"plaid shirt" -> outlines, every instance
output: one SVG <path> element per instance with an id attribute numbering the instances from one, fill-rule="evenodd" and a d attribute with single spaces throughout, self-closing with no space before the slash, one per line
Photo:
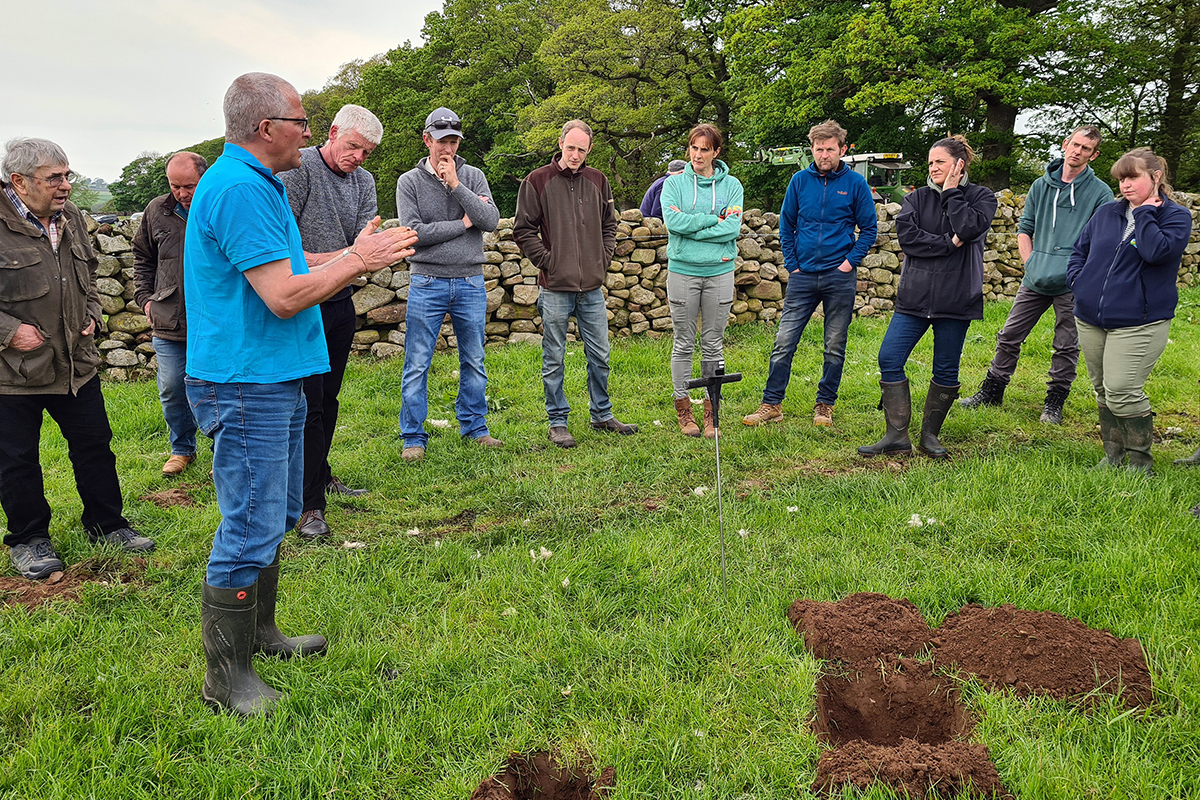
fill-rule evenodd
<path id="1" fill-rule="evenodd" d="M 61 210 L 49 217 L 49 228 L 43 226 L 40 220 L 30 211 L 10 185 L 3 185 L 3 191 L 12 203 L 19 214 L 29 221 L 44 234 L 48 237 L 55 253 L 58 251 L 60 234 L 59 230 L 63 212 Z"/>

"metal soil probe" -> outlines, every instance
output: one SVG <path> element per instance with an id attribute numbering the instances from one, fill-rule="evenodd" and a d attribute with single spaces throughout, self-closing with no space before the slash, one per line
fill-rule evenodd
<path id="1" fill-rule="evenodd" d="M 719 414 L 722 384 L 742 381 L 741 373 L 725 374 L 725 363 L 723 359 L 701 360 L 701 378 L 687 381 L 687 389 L 705 388 L 712 408 L 715 433 L 714 440 L 716 460 L 716 485 L 718 504 L 721 563 L 722 592 L 726 594 L 726 549 L 723 525 L 722 487 L 720 461 L 720 437 Z"/>

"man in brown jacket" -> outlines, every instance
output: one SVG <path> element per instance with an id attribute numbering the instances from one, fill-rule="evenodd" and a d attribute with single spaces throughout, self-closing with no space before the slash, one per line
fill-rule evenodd
<path id="1" fill-rule="evenodd" d="M 520 184 L 513 235 L 523 254 L 539 269 L 538 309 L 543 326 L 543 362 L 542 371 L 551 442 L 566 449 L 577 444 L 567 429 L 569 406 L 563 390 L 564 365 L 569 317 L 573 314 L 586 354 L 591 427 L 600 431 L 632 435 L 638 426 L 620 422 L 614 417 L 608 392 L 609 342 L 606 302 L 601 289 L 614 252 L 617 217 L 609 184 L 604 174 L 584 162 L 592 144 L 592 131 L 586 123 L 574 119 L 563 126 L 558 143 L 561 151 L 549 164 L 531 172 Z"/>
<path id="2" fill-rule="evenodd" d="M 165 476 L 178 475 L 190 465 L 196 455 L 196 424 L 185 394 L 186 342 L 187 337 L 183 282 L 183 251 L 187 216 L 196 187 L 208 163 L 199 154 L 183 151 L 170 156 L 165 166 L 170 192 L 149 202 L 133 242 L 134 262 L 135 303 L 142 309 L 152 325 L 157 367 L 157 385 L 170 440 L 171 455 L 161 470 Z"/>
<path id="3" fill-rule="evenodd" d="M 110 442 L 112 437 L 98 378 L 99 355 L 94 336 L 102 314 L 95 282 L 96 261 L 81 212 L 68 200 L 73 177 L 65 153 L 54 143 L 41 139 L 19 138 L 8 141 L 3 159 L 0 195 L 0 421 L 0 502 L 7 517 L 8 533 L 4 537 L 14 567 L 24 577 L 39 581 L 64 568 L 48 537 L 52 512 L 45 498 L 38 448 L 43 412 L 51 414 L 66 440 L 78 490 L 83 504 L 82 522 L 92 543 L 102 541 L 137 551 L 153 550 L 155 543 L 132 529 L 123 514 L 123 501 Z"/>

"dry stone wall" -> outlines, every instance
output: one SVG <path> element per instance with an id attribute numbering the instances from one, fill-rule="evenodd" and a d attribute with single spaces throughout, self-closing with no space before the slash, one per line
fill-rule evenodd
<path id="1" fill-rule="evenodd" d="M 611 336 L 666 335 L 672 328 L 666 293 L 667 267 L 667 232 L 660 219 L 645 218 L 635 209 L 621 213 L 616 250 L 602 289 L 606 298 Z M 98 339 L 106 376 L 110 381 L 149 378 L 156 368 L 148 321 L 134 303 L 132 239 L 138 223 L 125 219 L 112 226 L 99 226 L 89 219 L 89 228 L 100 263 L 97 280 L 108 328 Z M 502 219 L 496 232 L 485 235 L 484 274 L 488 317 L 485 328 L 488 345 L 541 341 L 541 319 L 537 312 L 537 268 L 522 256 L 512 237 L 512 219 Z M 730 324 L 778 321 L 788 279 L 779 242 L 777 214 L 751 209 L 745 212 L 735 271 L 736 294 Z M 353 299 L 358 321 L 352 349 L 380 359 L 403 354 L 409 271 L 404 262 L 357 280 Z M 879 237 L 858 269 L 856 314 L 870 316 L 892 311 L 904 258 L 896 238 L 894 219 L 900 204 L 878 204 Z M 985 247 L 984 295 L 988 301 L 1012 299 L 1024 274 L 1017 247 L 1017 225 L 1025 199 L 1007 190 L 998 193 L 999 204 Z M 1196 285 L 1200 268 L 1200 231 L 1194 223 L 1192 237 L 1179 272 L 1179 286 Z M 1194 222 L 1200 218 L 1200 195 L 1175 194 L 1175 199 L 1191 210 Z M 436 348 L 447 349 L 457 345 L 448 319 L 443 325 Z"/>

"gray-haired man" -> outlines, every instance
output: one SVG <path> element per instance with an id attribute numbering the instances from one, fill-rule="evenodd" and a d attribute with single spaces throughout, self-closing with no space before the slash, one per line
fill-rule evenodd
<path id="1" fill-rule="evenodd" d="M 8 532 L 4 538 L 14 567 L 24 577 L 39 581 L 64 568 L 48 537 L 52 511 L 45 497 L 39 452 L 43 413 L 50 413 L 66 439 L 76 484 L 83 505 L 82 522 L 92 542 L 104 541 L 135 551 L 151 551 L 156 544 L 133 529 L 123 515 L 123 501 L 111 445 L 112 435 L 98 378 L 99 354 L 94 337 L 102 313 L 95 281 L 96 261 L 81 212 L 69 199 L 74 174 L 61 147 L 44 139 L 20 138 L 7 142 L 0 180 L 0 336 L 0 501 L 7 519 Z"/>

